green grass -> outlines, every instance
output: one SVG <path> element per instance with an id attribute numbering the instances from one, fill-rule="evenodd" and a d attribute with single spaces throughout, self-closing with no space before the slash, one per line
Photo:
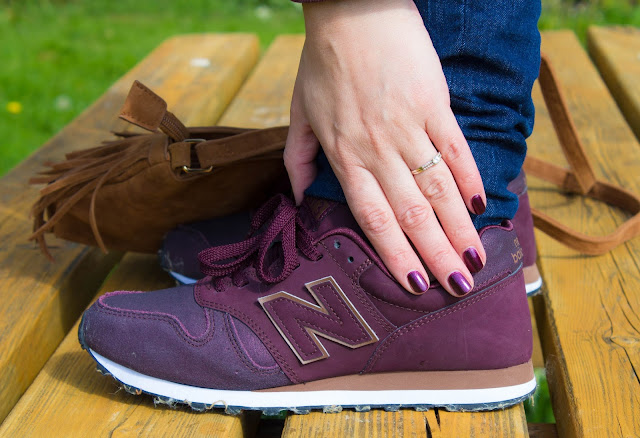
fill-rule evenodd
<path id="1" fill-rule="evenodd" d="M 0 131 L 3 140 L 0 146 L 0 176 L 38 147 L 104 92 L 109 86 L 162 41 L 175 34 L 194 32 L 252 32 L 257 33 L 264 49 L 279 33 L 301 33 L 304 28 L 299 5 L 283 0 L 118 0 L 26 0 L 14 1 L 0 0 L 0 59 L 4 60 L 0 73 Z M 588 24 L 632 24 L 640 27 L 640 8 L 635 0 L 594 0 L 588 1 L 566 0 L 544 0 L 541 29 L 573 28 L 583 41 Z"/>

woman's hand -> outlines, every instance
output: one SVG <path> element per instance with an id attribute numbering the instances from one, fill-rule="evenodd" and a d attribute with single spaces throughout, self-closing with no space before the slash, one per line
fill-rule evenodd
<path id="1" fill-rule="evenodd" d="M 341 185 L 354 216 L 392 274 L 409 291 L 422 294 L 428 287 L 426 272 L 420 258 L 444 287 L 457 297 L 469 293 L 473 284 L 471 274 L 483 267 L 486 255 L 466 209 L 482 214 L 486 201 L 482 181 L 469 148 L 450 108 L 448 87 L 437 55 L 414 3 L 410 0 L 329 0 L 324 2 L 303 4 L 307 34 L 302 54 L 291 107 L 291 125 L 285 151 L 285 162 L 298 203 L 316 175 L 315 159 L 320 143 Z M 438 151 L 443 155 L 440 163 L 415 176 L 410 172 L 435 158 Z"/>

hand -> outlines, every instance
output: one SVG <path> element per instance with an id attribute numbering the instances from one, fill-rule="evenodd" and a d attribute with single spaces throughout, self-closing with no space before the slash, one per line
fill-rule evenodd
<path id="1" fill-rule="evenodd" d="M 437 55 L 417 9 L 411 0 L 328 0 L 320 3 L 304 3 L 304 10 L 307 35 L 301 58 L 291 106 L 291 124 L 285 151 L 285 162 L 298 204 L 316 175 L 315 158 L 321 144 L 346 196 L 349 205 L 357 221 L 394 277 L 410 292 L 421 293 L 426 290 L 428 277 L 420 258 L 444 287 L 453 295 L 460 296 L 470 291 L 473 281 L 467 265 L 475 271 L 484 265 L 486 255 L 467 210 L 482 213 L 486 201 L 482 181 L 466 141 L 450 108 L 448 87 Z M 430 160 L 441 151 L 443 160 L 435 166 L 415 176 L 410 172 Z"/>

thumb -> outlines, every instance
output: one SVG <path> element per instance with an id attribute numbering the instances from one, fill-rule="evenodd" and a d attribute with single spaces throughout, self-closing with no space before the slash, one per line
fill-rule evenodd
<path id="1" fill-rule="evenodd" d="M 317 154 L 320 146 L 319 142 L 302 111 L 294 109 L 295 105 L 292 105 L 290 120 L 290 125 L 284 151 L 284 163 L 287 170 L 293 191 L 296 204 L 300 204 L 304 196 L 304 192 L 311 184 L 316 177 L 317 171 L 315 160 Z"/>

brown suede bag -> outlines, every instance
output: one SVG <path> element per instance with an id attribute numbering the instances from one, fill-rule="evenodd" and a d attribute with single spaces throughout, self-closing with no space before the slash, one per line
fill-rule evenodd
<path id="1" fill-rule="evenodd" d="M 69 153 L 65 162 L 49 165 L 50 169 L 32 179 L 31 183 L 47 183 L 32 211 L 35 218 L 32 239 L 36 239 L 46 253 L 45 233 L 51 232 L 64 239 L 111 249 L 145 252 L 157 252 L 165 233 L 180 224 L 226 215 L 255 207 L 274 194 L 290 189 L 282 158 L 288 127 L 281 127 L 256 130 L 222 127 L 186 128 L 167 108 L 166 103 L 142 84 L 135 81 L 119 117 L 155 133 L 149 134 L 117 134 L 122 138 L 96 148 Z M 587 158 L 554 73 L 547 59 L 543 55 L 539 81 L 555 129 L 571 170 L 528 156 L 523 167 L 528 174 L 553 183 L 564 191 L 590 197 L 621 208 L 633 216 L 607 236 L 591 236 L 575 231 L 536 209 L 532 209 L 535 226 L 571 248 L 587 254 L 603 254 L 640 233 L 640 198 L 629 191 L 597 179 Z"/>
<path id="2" fill-rule="evenodd" d="M 258 206 L 274 194 L 291 190 L 281 156 L 289 127 L 278 127 L 260 130 L 223 127 L 185 127 L 167 108 L 166 102 L 136 80 L 130 91 L 119 117 L 154 133 L 148 134 L 116 133 L 119 139 L 95 148 L 71 152 L 62 163 L 48 164 L 49 168 L 30 181 L 34 184 L 47 183 L 32 210 L 34 218 L 34 232 L 30 239 L 36 239 L 49 257 L 44 237 L 48 231 L 61 238 L 107 249 L 155 253 L 160 247 L 165 233 L 180 224 L 222 216 Z"/>

